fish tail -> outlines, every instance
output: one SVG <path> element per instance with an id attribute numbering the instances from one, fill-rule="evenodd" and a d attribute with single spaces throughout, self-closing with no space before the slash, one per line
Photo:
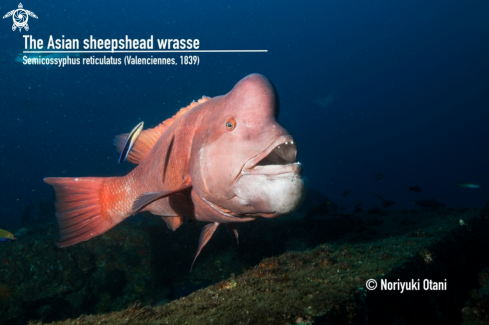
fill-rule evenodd
<path id="1" fill-rule="evenodd" d="M 130 215 L 130 205 L 124 204 L 127 194 L 122 186 L 123 177 L 91 177 L 69 178 L 59 178 L 49 177 L 44 179 L 44 182 L 53 186 L 55 190 L 57 198 L 56 207 L 56 215 L 60 230 L 60 240 L 57 244 L 58 247 L 64 247 L 88 240 L 104 233 L 119 223 Z"/>

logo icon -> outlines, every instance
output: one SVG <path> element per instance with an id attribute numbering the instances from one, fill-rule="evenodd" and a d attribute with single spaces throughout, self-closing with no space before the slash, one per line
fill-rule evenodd
<path id="1" fill-rule="evenodd" d="M 7 18 L 11 16 L 13 17 L 13 21 L 12 30 L 15 31 L 17 27 L 18 28 L 20 32 L 23 27 L 27 32 L 29 29 L 29 27 L 27 23 L 28 19 L 28 16 L 30 16 L 37 19 L 38 18 L 33 12 L 23 9 L 23 7 L 22 3 L 19 3 L 18 8 L 9 12 L 3 16 L 3 19 Z"/>

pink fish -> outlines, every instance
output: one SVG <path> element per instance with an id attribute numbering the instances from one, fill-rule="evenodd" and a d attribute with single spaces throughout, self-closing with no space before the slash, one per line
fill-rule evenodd
<path id="1" fill-rule="evenodd" d="M 279 101 L 274 86 L 262 75 L 252 74 L 239 81 L 231 91 L 225 95 L 212 98 L 205 97 L 180 110 L 176 115 L 152 129 L 142 131 L 126 159 L 138 165 L 126 176 L 114 177 L 44 178 L 45 182 L 53 186 L 57 194 L 56 214 L 60 229 L 59 247 L 66 247 L 102 234 L 130 216 L 145 211 L 161 216 L 171 230 L 176 230 L 186 218 L 207 222 L 201 233 L 195 260 L 220 224 L 226 224 L 237 239 L 238 234 L 234 224 L 255 220 L 260 217 L 273 218 L 289 214 L 299 207 L 305 196 L 306 188 L 301 165 L 296 159 L 297 145 L 293 138 L 277 121 L 279 113 Z M 128 134 L 115 137 L 115 144 L 121 152 Z"/>

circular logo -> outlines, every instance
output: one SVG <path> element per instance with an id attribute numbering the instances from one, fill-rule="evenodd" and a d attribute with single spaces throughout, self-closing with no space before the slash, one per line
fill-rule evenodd
<path id="1" fill-rule="evenodd" d="M 370 279 L 366 281 L 366 288 L 369 290 L 375 290 L 377 288 L 377 284 L 376 280 L 372 279 Z"/>
<path id="2" fill-rule="evenodd" d="M 21 9 L 17 9 L 13 16 L 14 23 L 19 27 L 21 27 L 25 26 L 28 20 L 28 16 L 25 10 Z"/>

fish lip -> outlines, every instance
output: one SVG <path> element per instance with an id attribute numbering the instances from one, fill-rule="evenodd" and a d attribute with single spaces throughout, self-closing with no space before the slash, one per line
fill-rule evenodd
<path id="1" fill-rule="evenodd" d="M 276 165 L 256 166 L 251 169 L 242 171 L 242 175 L 261 175 L 276 176 L 286 174 L 301 174 L 302 170 L 302 164 L 299 162 L 293 162 L 295 163 L 290 163 L 286 165 Z"/>
<path id="2" fill-rule="evenodd" d="M 259 162 L 270 154 L 274 149 L 280 145 L 285 145 L 286 142 L 294 143 L 291 145 L 296 145 L 292 136 L 288 134 L 286 135 L 282 135 L 278 137 L 264 150 L 246 162 L 241 171 L 241 175 L 277 175 L 289 173 L 300 173 L 302 170 L 302 165 L 298 162 L 291 163 L 283 165 L 272 165 L 256 166 Z"/>

